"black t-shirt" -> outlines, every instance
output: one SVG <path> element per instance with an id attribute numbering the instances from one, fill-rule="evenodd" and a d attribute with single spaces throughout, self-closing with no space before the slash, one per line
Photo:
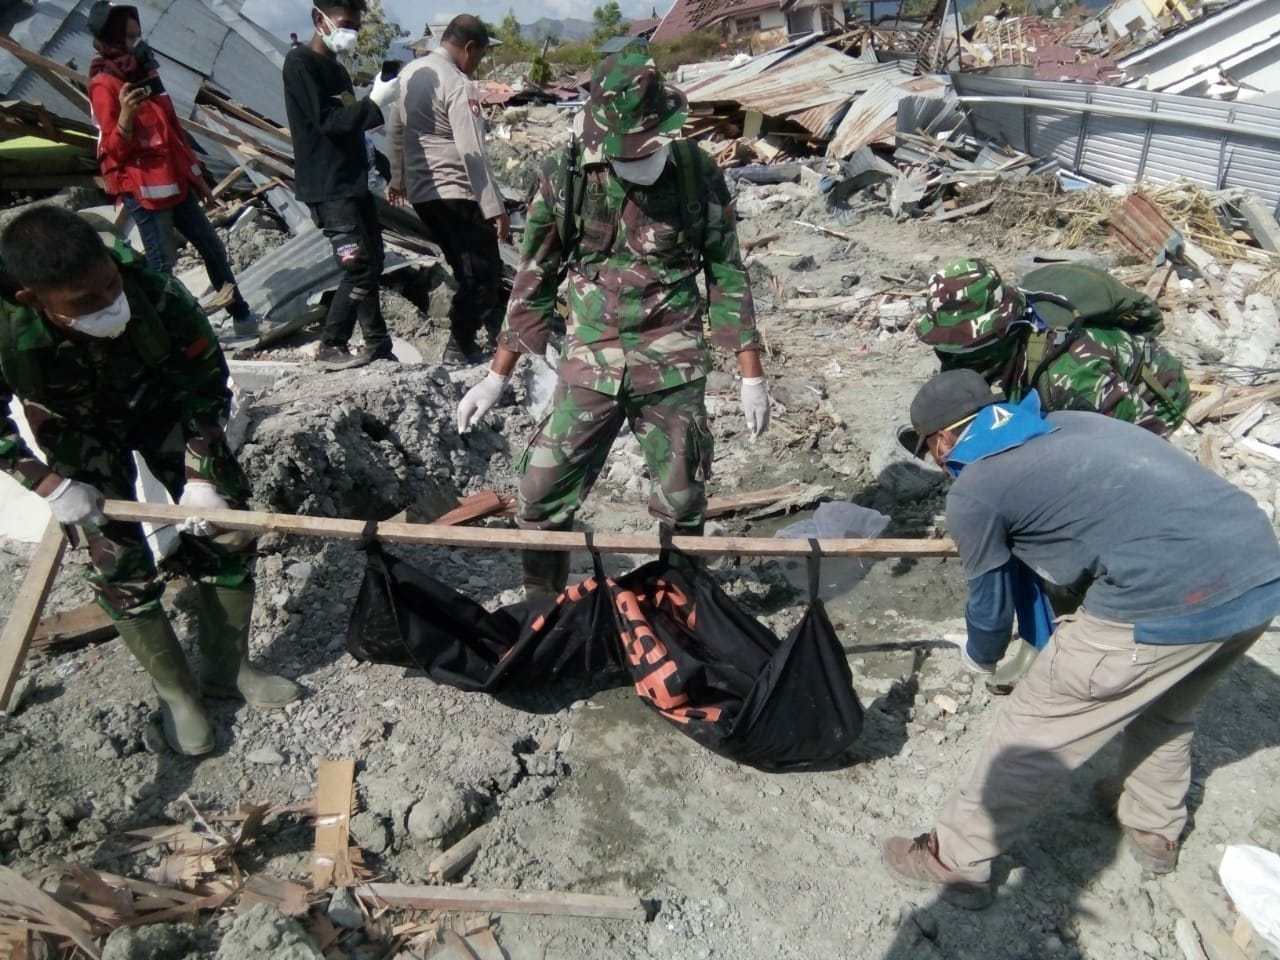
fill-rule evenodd
<path id="1" fill-rule="evenodd" d="M 365 197 L 368 193 L 368 165 L 364 133 L 384 123 L 380 109 L 367 98 L 356 99 L 349 74 L 337 60 L 317 53 L 307 46 L 294 47 L 286 56 L 283 68 L 284 95 L 295 158 L 295 194 L 302 202 L 315 203 L 329 200 Z"/>

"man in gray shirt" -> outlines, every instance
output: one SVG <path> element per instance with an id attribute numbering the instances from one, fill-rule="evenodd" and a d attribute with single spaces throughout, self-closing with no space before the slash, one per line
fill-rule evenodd
<path id="1" fill-rule="evenodd" d="M 510 242 L 510 225 L 498 185 L 484 150 L 484 125 L 481 104 L 470 78 L 494 42 L 482 20 L 466 14 L 455 17 L 446 27 L 439 48 L 407 65 L 400 75 L 398 109 L 390 111 L 387 132 L 392 175 L 388 195 L 393 203 L 409 202 L 442 249 L 457 284 L 450 312 L 450 340 L 444 359 L 446 363 L 476 363 L 484 359 L 476 338 L 483 327 L 490 345 L 501 327 L 507 299 L 497 241 Z"/>
<path id="2" fill-rule="evenodd" d="M 926 383 L 910 406 L 915 450 L 929 452 L 955 479 L 947 499 L 947 521 L 969 580 L 969 653 L 978 660 L 997 636 L 1007 642 L 1012 621 L 1011 571 L 1019 562 L 1057 586 L 1088 584 L 1081 612 L 1062 619 L 1050 642 L 1007 702 L 970 777 L 948 799 L 929 833 L 885 840 L 883 858 L 895 875 L 918 886 L 940 888 L 944 898 L 975 910 L 991 902 L 990 862 L 1015 840 L 1054 789 L 1118 733 L 1123 739 L 1119 776 L 1095 784 L 1095 801 L 1120 822 L 1130 849 L 1144 867 L 1158 874 L 1174 870 L 1184 826 L 1195 710 L 1217 679 L 1260 637 L 1280 608 L 1280 549 L 1268 520 L 1251 497 L 1199 465 L 1171 444 L 1139 427 L 1089 412 L 1056 412 L 1043 417 L 1034 391 L 1020 405 L 1007 404 L 972 370 L 951 370 Z"/>

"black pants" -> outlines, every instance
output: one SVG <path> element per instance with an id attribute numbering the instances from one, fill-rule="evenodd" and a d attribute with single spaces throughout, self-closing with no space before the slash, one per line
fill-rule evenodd
<path id="1" fill-rule="evenodd" d="M 380 280 L 384 263 L 384 245 L 374 202 L 370 195 L 360 198 L 348 198 L 309 204 L 313 219 L 332 244 L 335 260 L 343 270 L 343 276 L 330 305 L 322 336 L 325 345 L 347 345 L 358 319 L 368 349 L 377 352 L 391 350 L 391 343 L 380 306 Z"/>
<path id="2" fill-rule="evenodd" d="M 413 204 L 414 209 L 442 250 L 454 276 L 457 288 L 452 301 L 449 320 L 451 333 L 459 344 L 474 343 L 482 328 L 492 341 L 502 327 L 509 295 L 503 283 L 503 267 L 499 252 L 496 228 L 483 215 L 476 200 L 442 199 Z"/>

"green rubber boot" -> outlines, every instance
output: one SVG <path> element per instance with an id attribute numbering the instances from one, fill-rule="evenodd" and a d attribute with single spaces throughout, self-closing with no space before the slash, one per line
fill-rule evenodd
<path id="1" fill-rule="evenodd" d="M 1011 693 L 1017 684 L 1029 671 L 1037 656 L 1038 652 L 1035 647 L 1023 640 L 1019 640 L 1020 646 L 1012 659 L 998 667 L 994 674 L 985 681 L 988 690 L 994 695 L 1006 695 Z"/>
<path id="2" fill-rule="evenodd" d="M 220 698 L 241 699 L 253 707 L 263 709 L 279 708 L 302 697 L 302 688 L 290 680 L 264 672 L 252 665 L 248 656 L 248 642 L 255 587 L 250 583 L 235 587 L 197 583 L 197 599 L 199 615 L 198 636 L 202 660 L 202 688 L 207 695 Z"/>
<path id="3" fill-rule="evenodd" d="M 549 596 L 556 596 L 564 590 L 567 583 L 570 563 L 570 552 L 563 551 L 523 550 L 522 555 L 522 576 L 525 595 L 526 599 Z"/>
<path id="4" fill-rule="evenodd" d="M 175 635 L 167 614 L 158 606 L 114 623 L 125 645 L 150 676 L 160 700 L 164 738 L 172 750 L 187 756 L 199 756 L 212 752 L 216 743 L 213 731 L 199 696 L 199 688 Z"/>

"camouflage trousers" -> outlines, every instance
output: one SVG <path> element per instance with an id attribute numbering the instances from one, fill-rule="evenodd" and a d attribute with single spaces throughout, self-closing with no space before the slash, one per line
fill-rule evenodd
<path id="1" fill-rule="evenodd" d="M 626 373 L 616 397 L 560 380 L 547 413 L 517 464 L 520 479 L 517 524 L 524 529 L 568 529 L 580 504 L 595 483 L 624 422 L 629 423 L 645 457 L 651 482 L 650 514 L 679 534 L 700 532 L 706 509 L 705 485 L 712 463 L 713 441 L 706 422 L 705 380 L 700 379 L 662 391 L 640 394 L 634 392 Z"/>
<path id="2" fill-rule="evenodd" d="M 186 483 L 186 447 L 181 427 L 172 423 L 166 432 L 163 424 L 143 442 L 105 443 L 86 434 L 61 431 L 57 449 L 45 450 L 50 467 L 62 476 L 90 484 L 110 499 L 135 500 L 136 467 L 130 451 L 137 450 L 152 473 L 177 501 Z M 100 605 L 114 620 L 136 615 L 158 604 L 164 588 L 140 524 L 110 520 L 101 528 L 83 528 L 93 569 L 87 576 Z M 209 538 L 179 533 L 179 547 L 166 566 L 199 581 L 225 586 L 237 586 L 251 581 L 249 563 L 253 555 L 253 538 L 245 533 L 228 532 Z M 234 506 L 244 506 L 249 490 L 246 477 L 221 437 L 201 463 L 213 477 L 216 490 Z"/>

